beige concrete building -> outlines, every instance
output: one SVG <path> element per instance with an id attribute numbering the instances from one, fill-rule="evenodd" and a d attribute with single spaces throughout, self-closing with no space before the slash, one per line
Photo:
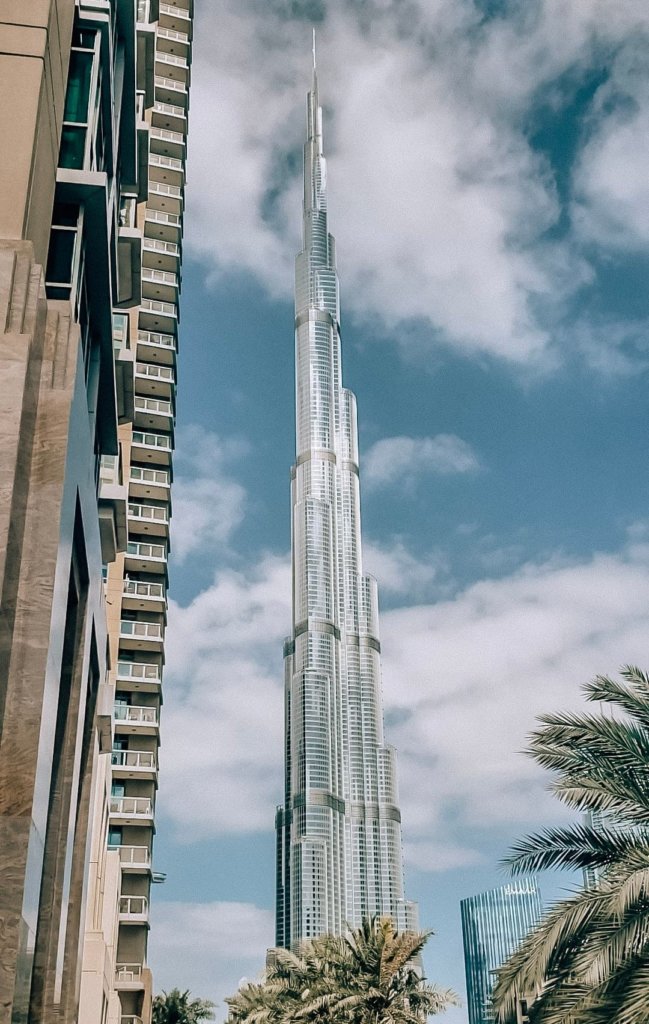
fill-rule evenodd
<path id="1" fill-rule="evenodd" d="M 0 0 L 0 348 L 0 808 L 0 1024 L 138 1024 L 150 1020 L 151 981 L 146 962 L 164 640 L 187 111 L 191 46 L 191 0 L 167 4 L 146 0 Z"/>

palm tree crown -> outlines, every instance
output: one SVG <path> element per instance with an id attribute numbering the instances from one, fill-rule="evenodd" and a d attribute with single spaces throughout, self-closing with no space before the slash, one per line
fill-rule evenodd
<path id="1" fill-rule="evenodd" d="M 152 1024 L 197 1024 L 201 1021 L 214 1019 L 213 1009 L 215 1005 L 211 1000 L 191 999 L 189 990 L 181 991 L 177 987 L 168 992 L 163 992 L 154 998 L 152 1009 Z"/>
<path id="2" fill-rule="evenodd" d="M 515 1020 L 516 998 L 522 996 L 535 996 L 529 1015 L 531 1024 L 646 1024 L 649 1020 L 649 675 L 630 665 L 622 670 L 623 682 L 600 676 L 585 688 L 586 699 L 607 705 L 599 714 L 562 714 L 541 716 L 541 727 L 531 736 L 530 753 L 538 763 L 556 773 L 551 789 L 566 805 L 583 812 L 596 812 L 590 823 L 544 830 L 517 843 L 507 861 L 516 874 L 553 867 L 595 870 L 597 884 L 580 890 L 556 904 L 501 969 L 493 997 L 500 1024 Z M 621 718 L 611 716 L 612 707 L 624 712 Z"/>
<path id="3" fill-rule="evenodd" d="M 322 1024 L 422 1024 L 428 1016 L 440 1012 L 448 1005 L 457 1001 L 453 993 L 441 991 L 425 982 L 414 964 L 431 933 L 397 932 L 391 919 L 385 917 L 366 920 L 361 927 L 344 936 L 325 936 L 303 942 L 295 952 L 281 949 L 272 950 L 263 979 L 258 983 L 245 983 L 233 997 L 226 1000 L 230 1008 L 229 1024 L 293 1024 L 315 1022 Z"/>

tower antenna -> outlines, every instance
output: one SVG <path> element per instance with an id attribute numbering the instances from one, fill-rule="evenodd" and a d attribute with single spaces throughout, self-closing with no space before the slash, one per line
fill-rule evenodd
<path id="1" fill-rule="evenodd" d="M 313 27 L 312 32 L 312 48 L 313 66 L 313 70 L 316 71 L 316 36 L 315 27 Z"/>

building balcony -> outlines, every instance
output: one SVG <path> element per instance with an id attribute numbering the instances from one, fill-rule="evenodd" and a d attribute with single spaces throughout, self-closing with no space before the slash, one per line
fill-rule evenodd
<path id="1" fill-rule="evenodd" d="M 158 665 L 150 663 L 125 661 L 120 660 L 117 665 L 116 680 L 119 689 L 126 689 L 138 692 L 159 692 L 161 684 L 161 671 Z"/>
<path id="2" fill-rule="evenodd" d="M 183 106 L 173 103 L 166 103 L 156 98 L 152 108 L 151 121 L 153 128 L 160 128 L 181 133 L 187 135 L 187 113 Z"/>
<path id="3" fill-rule="evenodd" d="M 157 101 L 179 106 L 187 107 L 189 94 L 187 84 L 183 81 L 170 77 L 156 74 L 154 79 L 155 97 Z"/>
<path id="4" fill-rule="evenodd" d="M 128 964 L 116 963 L 115 980 L 115 988 L 119 991 L 136 991 L 143 990 L 145 986 L 142 975 L 142 964 Z M 121 1023 L 135 1024 L 142 1019 L 132 1015 L 127 1017 L 121 1016 Z"/>
<path id="5" fill-rule="evenodd" d="M 134 735 L 150 735 L 154 736 L 159 733 L 158 708 L 147 706 L 125 705 L 117 703 L 114 708 L 115 729 L 116 733 Z"/>
<path id="6" fill-rule="evenodd" d="M 164 640 L 164 630 L 161 623 L 127 619 L 120 622 L 119 642 L 121 650 L 136 650 L 154 652 L 162 652 Z"/>
<path id="7" fill-rule="evenodd" d="M 173 367 L 137 361 L 135 370 L 137 394 L 159 398 L 171 399 L 174 395 L 176 386 L 175 373 Z"/>
<path id="8" fill-rule="evenodd" d="M 175 333 L 178 325 L 178 309 L 176 304 L 172 302 L 166 302 L 147 298 L 143 298 L 139 313 L 138 327 L 144 330 L 165 333 Z"/>
<path id="9" fill-rule="evenodd" d="M 188 33 L 185 31 L 167 28 L 159 25 L 157 35 L 157 52 L 174 53 L 185 57 L 189 61 L 191 54 L 191 41 Z"/>
<path id="10" fill-rule="evenodd" d="M 158 332 L 144 331 L 138 331 L 137 338 L 137 359 L 160 364 L 174 366 L 176 359 L 176 340 L 174 336 Z"/>
<path id="11" fill-rule="evenodd" d="M 167 507 L 146 505 L 129 501 L 128 510 L 129 527 L 132 532 L 143 533 L 154 536 L 167 538 L 169 530 L 169 519 Z"/>
<path id="12" fill-rule="evenodd" d="M 148 906 L 148 899 L 144 896 L 119 896 L 118 913 L 119 922 L 125 924 L 148 924 L 149 911 Z"/>
<path id="13" fill-rule="evenodd" d="M 185 136 L 181 133 L 159 128 L 152 128 L 150 131 L 150 149 L 151 155 L 161 155 L 181 160 L 184 160 L 186 153 L 186 141 Z"/>
<path id="14" fill-rule="evenodd" d="M 112 769 L 114 778 L 137 778 L 156 781 L 157 777 L 157 759 L 154 751 L 125 750 L 113 750 L 111 754 Z"/>
<path id="15" fill-rule="evenodd" d="M 127 571 L 167 574 L 167 549 L 165 544 L 156 544 L 133 541 L 128 541 L 124 564 Z"/>
<path id="16" fill-rule="evenodd" d="M 158 465 L 169 466 L 171 462 L 173 447 L 171 435 L 134 430 L 132 436 L 132 457 L 139 462 L 150 462 Z"/>
<path id="17" fill-rule="evenodd" d="M 135 580 L 124 580 L 122 599 L 122 609 L 150 611 L 163 614 L 166 610 L 166 592 L 163 583 Z"/>
<path id="18" fill-rule="evenodd" d="M 183 190 L 178 186 L 165 183 L 150 179 L 149 181 L 148 200 L 148 209 L 171 213 L 177 216 L 181 216 L 183 212 Z"/>
<path id="19" fill-rule="evenodd" d="M 159 238 L 168 241 L 174 241 L 180 244 L 182 237 L 182 217 L 178 215 L 156 210 L 152 210 L 147 207 L 145 218 L 145 238 Z"/>
<path id="20" fill-rule="evenodd" d="M 154 153 L 151 153 L 149 163 L 149 175 L 150 181 L 162 182 L 175 185 L 180 188 L 184 187 L 185 181 L 185 170 L 184 161 L 178 158 Z"/>
<path id="21" fill-rule="evenodd" d="M 118 851 L 120 863 L 123 872 L 134 874 L 145 874 L 150 872 L 151 866 L 151 852 L 149 846 L 130 846 L 109 844 L 108 849 Z"/>
<path id="22" fill-rule="evenodd" d="M 138 396 L 135 401 L 135 413 L 134 422 L 136 427 L 166 430 L 172 431 L 174 424 L 174 406 L 169 400 L 142 397 Z"/>
<path id="23" fill-rule="evenodd" d="M 151 498 L 164 501 L 169 501 L 170 489 L 170 473 L 166 470 L 141 467 L 132 465 L 130 469 L 129 488 L 129 498 Z"/>
<path id="24" fill-rule="evenodd" d="M 144 266 L 177 273 L 180 268 L 181 248 L 178 243 L 161 239 L 145 238 L 143 246 L 143 256 Z"/>
<path id="25" fill-rule="evenodd" d="M 136 1015 L 120 1015 L 120 1024 L 144 1024 L 143 1020 L 140 1016 Z"/>
<path id="26" fill-rule="evenodd" d="M 178 299 L 180 284 L 178 275 L 172 272 L 146 267 L 142 267 L 142 281 L 143 293 L 148 299 L 173 303 L 177 303 Z"/>
<path id="27" fill-rule="evenodd" d="M 167 430 L 172 431 L 174 423 L 174 409 L 172 403 L 166 400 L 141 397 L 137 396 L 135 402 L 135 410 L 134 423 L 136 427 Z"/>
<path id="28" fill-rule="evenodd" d="M 109 808 L 110 819 L 112 825 L 128 826 L 135 825 L 144 825 L 152 828 L 154 815 L 153 802 L 150 797 L 110 797 Z"/>
<path id="29" fill-rule="evenodd" d="M 190 78 L 190 66 L 186 56 L 178 54 L 171 53 L 158 47 L 155 56 L 155 72 L 156 78 L 170 79 L 182 82 L 185 86 L 189 86 Z M 171 102 L 175 102 L 172 97 Z"/>
<path id="30" fill-rule="evenodd" d="M 105 456 L 101 457 L 98 497 L 98 504 L 100 535 L 103 562 L 107 564 L 115 560 L 117 551 L 124 551 L 127 543 L 126 516 L 126 507 L 128 499 L 128 490 L 122 479 L 121 456 Z"/>
<path id="31" fill-rule="evenodd" d="M 161 27 L 191 33 L 191 16 L 188 9 L 165 3 L 160 3 L 159 8 L 159 23 Z"/>

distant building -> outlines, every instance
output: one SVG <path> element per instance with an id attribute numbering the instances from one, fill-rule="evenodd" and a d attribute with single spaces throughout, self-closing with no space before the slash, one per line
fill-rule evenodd
<path id="1" fill-rule="evenodd" d="M 531 878 L 511 882 L 503 886 L 463 900 L 461 906 L 469 1024 L 491 1024 L 496 1018 L 491 1006 L 491 995 L 496 978 L 494 973 L 504 963 L 542 916 L 542 900 L 536 879 Z"/>
<path id="2" fill-rule="evenodd" d="M 416 928 L 416 906 L 404 899 L 401 834 L 395 750 L 384 741 L 381 695 L 377 581 L 365 573 L 362 560 L 358 445 L 355 396 L 342 383 L 339 295 L 333 236 L 328 231 L 326 173 L 322 142 L 322 122 L 315 68 L 307 108 L 308 116 L 304 163 L 303 248 L 296 261 L 295 320 L 296 350 L 296 460 L 292 472 L 293 629 L 285 645 L 286 783 L 284 804 L 277 811 L 277 945 L 289 947 L 298 941 L 328 933 L 338 934 L 373 914 L 389 915 L 399 928 Z"/>

